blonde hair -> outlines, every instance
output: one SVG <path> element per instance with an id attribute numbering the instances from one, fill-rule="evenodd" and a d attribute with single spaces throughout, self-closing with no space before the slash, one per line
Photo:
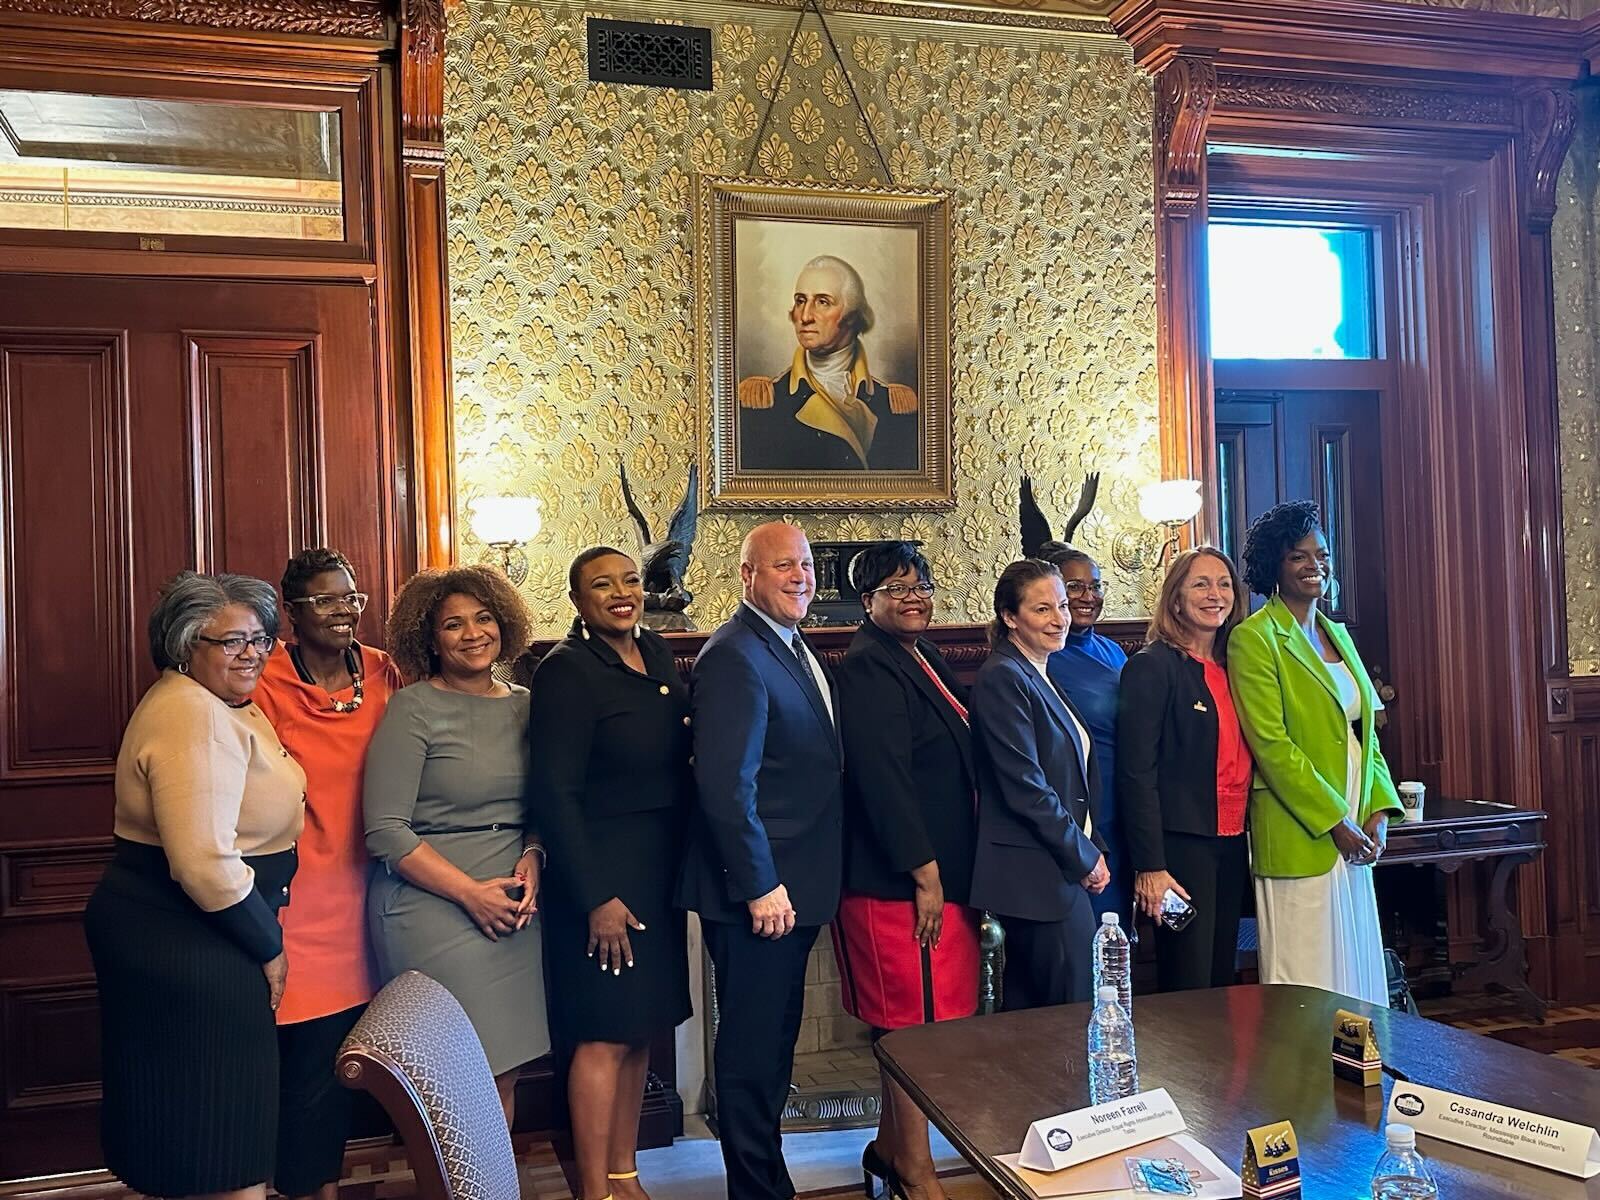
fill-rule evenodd
<path id="1" fill-rule="evenodd" d="M 1174 559 L 1163 582 L 1157 603 L 1146 632 L 1146 644 L 1162 642 L 1187 653 L 1192 627 L 1181 616 L 1181 591 L 1196 561 L 1203 557 L 1214 557 L 1225 565 L 1233 586 L 1234 604 L 1216 636 L 1213 655 L 1219 663 L 1225 661 L 1227 639 L 1231 629 L 1243 619 L 1248 610 L 1248 597 L 1232 560 L 1218 548 L 1204 544 L 1182 552 Z"/>

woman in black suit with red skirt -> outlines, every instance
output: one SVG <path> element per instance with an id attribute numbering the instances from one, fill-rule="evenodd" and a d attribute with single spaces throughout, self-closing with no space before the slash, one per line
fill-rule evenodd
<path id="1" fill-rule="evenodd" d="M 884 542 L 860 552 L 851 563 L 850 579 L 862 596 L 866 617 L 837 672 L 846 766 L 846 834 L 845 889 L 833 931 L 845 1009 L 880 1032 L 922 1023 L 972 1016 L 977 1007 L 979 913 L 967 906 L 976 828 L 971 746 L 963 686 L 954 678 L 934 644 L 921 637 L 932 619 L 934 586 L 927 560 L 909 542 Z M 945 1195 L 935 1173 L 924 1115 L 885 1073 L 882 1083 L 884 1101 L 878 1134 L 862 1156 L 870 1194 L 881 1179 L 892 1194 L 918 1200 L 938 1200 Z"/>

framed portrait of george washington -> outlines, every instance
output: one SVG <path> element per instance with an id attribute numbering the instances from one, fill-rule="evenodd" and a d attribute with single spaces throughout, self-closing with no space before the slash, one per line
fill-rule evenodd
<path id="1" fill-rule="evenodd" d="M 949 219 L 951 200 L 948 191 L 836 186 L 701 175 L 696 184 L 696 302 L 703 472 L 710 509 L 936 509 L 952 507 Z"/>

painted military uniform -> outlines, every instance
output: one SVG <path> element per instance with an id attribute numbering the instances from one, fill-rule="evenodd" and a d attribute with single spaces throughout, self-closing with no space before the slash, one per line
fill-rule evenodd
<path id="1" fill-rule="evenodd" d="M 911 471 L 919 469 L 919 400 L 913 388 L 872 378 L 864 349 L 858 342 L 849 375 L 852 396 L 837 399 L 820 385 L 809 370 L 804 349 L 798 349 L 790 368 L 775 378 L 753 376 L 740 380 L 736 457 L 739 470 L 830 471 Z"/>

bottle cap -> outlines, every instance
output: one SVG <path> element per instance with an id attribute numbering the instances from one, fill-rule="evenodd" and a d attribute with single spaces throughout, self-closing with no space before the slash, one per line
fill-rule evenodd
<path id="1" fill-rule="evenodd" d="M 1102 925 L 1120 925 L 1120 917 L 1118 913 L 1114 911 L 1107 911 L 1102 916 Z"/>
<path id="2" fill-rule="evenodd" d="M 1103 986 L 1098 989 L 1097 998 L 1097 1002 L 1101 1004 L 1109 1002 L 1114 1003 L 1118 1003 L 1118 993 L 1116 988 L 1111 986 Z"/>
<path id="3" fill-rule="evenodd" d="M 1414 1148 L 1416 1140 L 1415 1132 L 1412 1126 L 1402 1123 L 1390 1123 L 1385 1126 L 1385 1136 L 1387 1145 L 1391 1147 Z"/>

